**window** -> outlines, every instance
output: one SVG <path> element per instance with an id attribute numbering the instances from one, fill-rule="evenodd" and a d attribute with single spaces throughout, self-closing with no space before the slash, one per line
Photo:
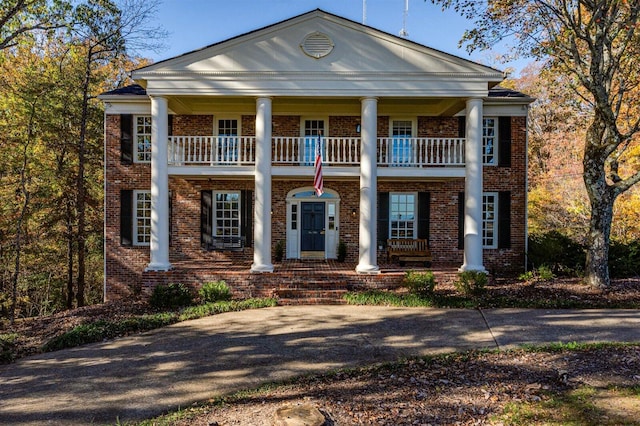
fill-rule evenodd
<path id="1" fill-rule="evenodd" d="M 482 233 L 483 248 L 497 248 L 498 214 L 498 193 L 483 193 L 483 210 Z"/>
<path id="2" fill-rule="evenodd" d="M 241 215 L 240 206 L 240 192 L 219 192 L 214 194 L 214 225 L 213 234 L 217 237 L 237 237 L 241 236 L 241 228 L 240 219 Z"/>
<path id="3" fill-rule="evenodd" d="M 408 193 L 391 193 L 389 200 L 390 213 L 389 218 L 390 222 L 389 231 L 389 237 L 393 239 L 401 238 L 412 239 L 416 238 L 416 194 Z"/>
<path id="4" fill-rule="evenodd" d="M 151 229 L 151 191 L 134 191 L 134 203 L 135 201 L 133 216 L 133 221 L 134 245 L 147 245 L 150 243 Z"/>
<path id="5" fill-rule="evenodd" d="M 394 165 L 406 165 L 412 162 L 413 154 L 412 144 L 413 126 L 413 122 L 410 120 L 392 120 L 391 125 L 391 135 L 392 139 L 391 150 L 391 157 L 390 162 Z"/>
<path id="6" fill-rule="evenodd" d="M 495 118 L 483 118 L 483 164 L 488 165 L 493 165 L 497 164 L 497 156 L 496 150 L 498 139 L 497 130 L 498 120 Z"/>
<path id="7" fill-rule="evenodd" d="M 218 161 L 224 163 L 237 162 L 238 158 L 238 136 L 239 132 L 238 121 L 237 119 L 220 119 L 218 122 L 218 132 L 217 155 Z"/>
<path id="8" fill-rule="evenodd" d="M 135 162 L 151 162 L 151 116 L 136 116 L 135 119 Z"/>
<path id="9" fill-rule="evenodd" d="M 315 156 L 316 144 L 321 142 L 320 141 L 319 135 L 326 136 L 325 127 L 325 120 L 318 119 L 320 120 L 312 119 L 314 120 L 304 120 L 304 142 L 302 160 L 302 165 L 313 165 L 315 162 Z M 320 148 L 324 153 L 324 146 Z"/>

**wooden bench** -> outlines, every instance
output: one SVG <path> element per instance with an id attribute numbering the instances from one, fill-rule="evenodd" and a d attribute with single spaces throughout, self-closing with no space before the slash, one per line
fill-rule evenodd
<path id="1" fill-rule="evenodd" d="M 211 242 L 206 243 L 206 250 L 213 251 L 242 251 L 245 245 L 245 241 L 244 237 L 236 236 L 227 236 L 221 237 L 217 236 L 213 236 Z"/>
<path id="2" fill-rule="evenodd" d="M 404 266 L 405 262 L 423 262 L 426 268 L 427 267 L 431 266 L 432 256 L 426 239 L 387 239 L 387 261 L 399 262 L 400 266 Z"/>

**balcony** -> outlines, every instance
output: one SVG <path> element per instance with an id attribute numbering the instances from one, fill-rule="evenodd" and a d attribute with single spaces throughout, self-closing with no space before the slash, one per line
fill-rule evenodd
<path id="1" fill-rule="evenodd" d="M 377 139 L 376 160 L 380 175 L 399 176 L 414 174 L 448 176 L 464 176 L 465 138 L 413 138 L 391 137 Z M 169 136 L 168 162 L 171 174 L 214 174 L 221 173 L 242 174 L 252 172 L 255 164 L 256 138 L 252 136 Z M 361 139 L 348 137 L 288 137 L 277 136 L 272 138 L 272 166 L 274 175 L 311 175 L 318 144 L 322 153 L 325 174 L 348 175 L 356 176 L 359 172 L 361 157 Z"/>

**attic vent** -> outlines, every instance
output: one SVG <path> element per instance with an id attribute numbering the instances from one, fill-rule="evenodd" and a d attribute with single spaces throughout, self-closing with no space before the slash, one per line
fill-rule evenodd
<path id="1" fill-rule="evenodd" d="M 300 46 L 304 53 L 311 57 L 318 59 L 322 57 L 327 56 L 333 49 L 334 45 L 331 39 L 325 34 L 319 32 L 315 32 L 306 36 Z"/>

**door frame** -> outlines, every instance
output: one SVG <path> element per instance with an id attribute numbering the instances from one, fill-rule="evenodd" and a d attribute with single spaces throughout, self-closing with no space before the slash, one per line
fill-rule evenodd
<path id="1" fill-rule="evenodd" d="M 337 258 L 337 247 L 339 240 L 339 225 L 340 197 L 336 191 L 326 187 L 325 186 L 323 196 L 317 197 L 312 186 L 294 188 L 287 194 L 286 205 L 286 239 L 285 258 L 290 259 L 301 259 L 301 239 L 302 213 L 301 206 L 302 202 L 323 202 L 325 207 L 324 213 L 325 245 L 323 259 L 333 259 Z M 330 209 L 333 214 L 329 215 Z"/>

